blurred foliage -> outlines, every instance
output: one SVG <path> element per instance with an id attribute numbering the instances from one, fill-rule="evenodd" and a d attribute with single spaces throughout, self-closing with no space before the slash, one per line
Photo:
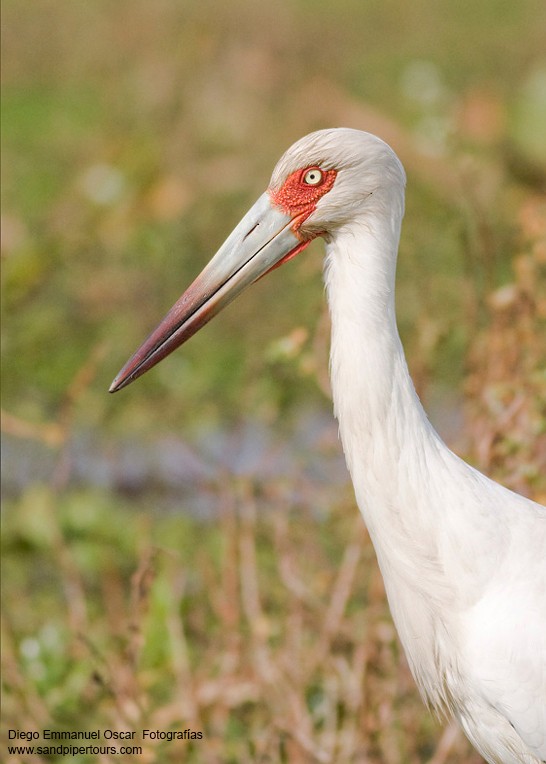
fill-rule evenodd
<path id="1" fill-rule="evenodd" d="M 545 358 L 546 336 L 546 196 L 529 198 L 521 207 L 518 221 L 520 229 L 520 249 L 513 259 L 513 279 L 489 294 L 486 305 L 489 315 L 488 326 L 473 339 L 468 358 L 468 375 L 466 380 L 468 419 L 469 426 L 467 436 L 478 465 L 513 489 L 532 496 L 546 505 L 546 362 Z"/>
<path id="2" fill-rule="evenodd" d="M 214 523 L 197 523 L 183 515 L 154 517 L 142 503 L 113 501 L 111 495 L 89 489 L 64 491 L 62 497 L 46 486 L 37 487 L 9 508 L 4 530 L 5 582 L 34 596 L 21 599 L 3 626 L 4 683 L 3 723 L 7 729 L 135 729 L 144 762 L 261 762 L 394 761 L 418 764 L 434 755 L 438 727 L 425 712 L 396 640 L 374 555 L 359 517 L 355 516 L 350 493 L 326 492 L 330 511 L 319 523 L 310 508 L 324 500 L 313 486 L 298 485 L 299 501 L 294 502 L 293 487 L 263 480 L 258 489 L 246 479 L 217 482 L 218 516 Z M 203 731 L 202 741 L 159 744 L 141 740 L 141 729 L 189 729 Z M 452 762 L 478 763 L 467 742 L 448 727 L 445 738 Z M 74 756 L 76 764 L 91 764 L 95 757 Z M 123 761 L 126 757 L 104 756 L 101 761 Z"/>
<path id="3" fill-rule="evenodd" d="M 213 482 L 196 481 L 219 517 L 217 525 L 193 518 L 194 498 L 181 489 L 177 513 L 165 514 L 160 471 L 134 477 L 140 463 L 127 448 L 141 442 L 144 451 L 176 432 L 189 443 L 209 432 L 227 452 L 223 434 L 252 416 L 289 439 L 303 411 L 329 410 L 327 371 L 328 321 L 321 287 L 321 243 L 256 285 L 190 342 L 128 390 L 113 397 L 105 393 L 116 371 L 192 279 L 265 186 L 277 157 L 294 140 L 313 129 L 342 124 L 376 132 L 392 144 L 408 169 L 408 193 L 397 286 L 399 323 L 416 386 L 457 449 L 503 482 L 540 499 L 546 497 L 544 378 L 546 125 L 546 17 L 543 0 L 484 0 L 477 5 L 427 0 L 406 3 L 369 0 L 266 2 L 84 0 L 4 0 L 2 32 L 2 259 L 3 430 L 20 442 L 21 483 L 8 482 L 3 535 L 3 630 L 4 724 L 21 727 L 194 726 L 207 732 L 202 746 L 147 747 L 141 761 L 314 761 L 471 764 L 478 760 L 450 726 L 442 734 L 421 704 L 396 642 L 374 557 L 349 496 L 322 477 L 232 478 L 218 456 Z M 75 468 L 82 432 L 97 439 L 103 465 L 82 477 Z M 109 484 L 100 470 L 117 459 L 127 474 Z M 30 445 L 42 446 L 42 462 L 37 463 Z M 169 465 L 179 452 L 168 444 Z"/>
<path id="4" fill-rule="evenodd" d="M 6 0 L 3 27 L 3 192 L 4 311 L 17 319 L 4 322 L 5 406 L 13 413 L 36 420 L 52 413 L 70 379 L 95 344 L 109 338 L 109 354 L 80 417 L 119 431 L 163 426 L 154 411 L 169 406 L 169 425 L 190 426 L 196 417 L 225 421 L 249 410 L 271 419 L 309 400 L 324 406 L 310 366 L 288 358 L 290 385 L 269 380 L 268 345 L 298 326 L 311 336 L 322 301 L 320 245 L 256 287 L 190 344 L 132 390 L 114 399 L 102 394 L 114 373 L 209 257 L 268 180 L 275 159 L 296 138 L 313 128 L 342 123 L 373 129 L 381 112 L 388 132 L 396 124 L 401 139 L 395 144 L 409 168 L 408 211 L 401 252 L 399 315 L 404 337 L 418 324 L 433 320 L 443 341 L 428 354 L 436 377 L 450 386 L 457 378 L 466 336 L 461 289 L 452 289 L 462 278 L 461 237 L 469 235 L 477 218 L 493 239 L 474 246 L 474 266 L 478 272 L 487 256 L 494 284 L 503 276 L 511 245 L 514 171 L 523 173 L 529 164 L 544 183 L 543 135 L 545 94 L 544 27 L 536 19 L 545 13 L 541 0 L 515 4 L 490 0 L 468 9 L 426 0 L 406 5 L 348 0 L 335 4 L 237 2 L 225 7 L 214 2 L 98 2 L 22 3 Z M 462 199 L 453 177 L 467 183 L 467 197 Z M 437 158 L 435 167 L 419 160 Z M 444 180 L 436 178 L 450 164 Z M 252 320 L 252 331 L 240 331 Z"/>

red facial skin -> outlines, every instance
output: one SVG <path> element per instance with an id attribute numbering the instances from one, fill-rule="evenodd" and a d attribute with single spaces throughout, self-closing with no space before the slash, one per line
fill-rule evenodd
<path id="1" fill-rule="evenodd" d="M 269 189 L 269 194 L 272 204 L 279 207 L 287 214 L 293 218 L 292 230 L 301 242 L 297 247 L 292 250 L 270 270 L 278 267 L 294 257 L 307 247 L 314 236 L 303 238 L 299 230 L 304 221 L 314 212 L 320 198 L 330 191 L 334 184 L 337 174 L 336 169 L 324 170 L 317 166 L 311 166 L 296 171 L 290 174 L 282 186 L 277 190 Z M 322 177 L 321 181 L 314 185 L 305 182 L 304 178 L 310 170 L 316 170 L 321 173 Z"/>
<path id="2" fill-rule="evenodd" d="M 316 208 L 317 203 L 333 186 L 338 172 L 334 169 L 323 170 L 319 167 L 307 167 L 290 174 L 279 190 L 270 189 L 269 193 L 272 203 L 293 217 L 298 217 L 297 229 L 301 224 Z M 304 181 L 305 176 L 312 170 L 316 170 L 322 174 L 322 179 L 317 185 L 310 185 Z"/>

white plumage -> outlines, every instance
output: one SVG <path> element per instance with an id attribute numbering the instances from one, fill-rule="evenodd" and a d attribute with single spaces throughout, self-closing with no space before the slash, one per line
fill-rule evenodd
<path id="1" fill-rule="evenodd" d="M 249 283 L 298 252 L 316 235 L 325 236 L 327 253 L 325 278 L 332 323 L 331 375 L 335 412 L 356 498 L 375 547 L 393 618 L 414 676 L 427 703 L 440 712 L 453 712 L 477 750 L 492 764 L 538 764 L 546 759 L 546 509 L 500 486 L 466 464 L 448 449 L 430 424 L 412 385 L 396 325 L 394 293 L 396 259 L 404 204 L 405 175 L 398 158 L 386 144 L 371 134 L 349 129 L 317 131 L 294 144 L 278 162 L 269 187 L 198 278 L 113 383 L 112 390 L 125 386 L 189 337 Z"/>

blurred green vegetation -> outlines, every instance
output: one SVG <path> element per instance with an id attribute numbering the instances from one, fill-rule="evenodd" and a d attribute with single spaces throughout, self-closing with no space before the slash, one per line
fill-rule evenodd
<path id="1" fill-rule="evenodd" d="M 463 176 L 463 161 L 483 161 L 483 175 L 469 179 L 486 188 L 471 189 L 467 199 L 441 194 L 428 177 L 410 170 L 407 214 L 400 261 L 399 314 L 404 337 L 425 316 L 432 316 L 445 339 L 432 360 L 440 380 L 453 385 L 465 342 L 462 249 L 476 220 L 492 232 L 491 253 L 475 246 L 474 269 L 479 273 L 484 255 L 495 257 L 495 281 L 504 276 L 511 249 L 513 190 L 503 151 L 507 145 L 535 165 L 544 144 L 527 136 L 542 133 L 539 104 L 545 91 L 543 4 L 484 2 L 477 8 L 443 3 L 293 3 L 237 2 L 225 7 L 213 2 L 105 3 L 27 3 L 5 2 L 3 79 L 4 297 L 5 406 L 14 413 L 34 419 L 53 414 L 70 380 L 93 346 L 108 338 L 108 354 L 80 415 L 95 424 L 124 431 L 133 420 L 145 427 L 163 427 L 153 412 L 169 406 L 169 426 L 190 426 L 196 415 L 221 420 L 248 412 L 273 416 L 305 400 L 324 405 L 307 365 L 294 358 L 271 368 L 267 361 L 267 345 L 301 325 L 312 335 L 322 301 L 320 246 L 256 287 L 184 349 L 123 397 L 103 396 L 110 378 L 213 252 L 266 183 L 275 160 L 293 140 L 309 130 L 348 119 L 365 128 L 368 109 L 377 109 L 409 135 L 417 149 L 453 162 Z M 319 103 L 320 93 L 327 100 L 335 90 L 337 104 Z"/>
<path id="2" fill-rule="evenodd" d="M 422 762 L 433 756 L 440 733 L 421 704 L 398 650 L 369 543 L 361 532 L 358 571 L 351 569 L 354 507 L 348 493 L 300 485 L 293 475 L 268 482 L 257 474 L 247 486 L 233 481 L 220 457 L 213 485 L 202 482 L 222 520 L 219 525 L 195 518 L 183 499 L 174 514 L 160 512 L 161 496 L 74 477 L 77 437 L 90 432 L 109 461 L 129 443 L 149 447 L 169 435 L 194 444 L 204 433 L 223 434 L 251 418 L 266 424 L 281 444 L 304 413 L 330 411 L 326 376 L 328 331 L 321 278 L 321 243 L 259 283 L 181 349 L 126 391 L 112 397 L 105 393 L 114 374 L 197 273 L 267 183 L 275 161 L 294 140 L 314 129 L 342 124 L 378 132 L 398 151 L 408 171 L 408 191 L 397 286 L 399 324 L 418 391 L 439 409 L 458 415 L 462 388 L 470 400 L 467 436 L 452 434 L 467 456 L 521 491 L 544 497 L 545 382 L 543 364 L 545 235 L 546 121 L 546 15 L 543 0 L 488 0 L 460 5 L 447 0 L 295 2 L 192 0 L 4 1 L 2 33 L 3 430 L 18 442 L 23 481 L 7 491 L 3 540 L 5 720 L 11 725 L 108 726 L 200 726 L 207 732 L 207 747 L 149 748 L 143 761 L 319 761 Z M 443 760 L 452 764 L 477 761 L 459 738 Z M 50 451 L 50 475 L 28 456 L 33 441 Z M 337 568 L 347 574 L 346 610 L 331 615 L 340 584 Z M 257 496 L 258 518 L 248 520 L 249 494 Z M 257 578 L 258 595 L 245 589 L 249 571 Z M 505 415 L 523 389 L 525 401 Z M 349 678 L 362 675 L 362 691 Z"/>

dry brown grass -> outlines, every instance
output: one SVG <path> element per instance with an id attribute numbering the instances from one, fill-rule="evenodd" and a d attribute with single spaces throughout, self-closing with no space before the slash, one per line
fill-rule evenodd
<path id="1" fill-rule="evenodd" d="M 142 533 L 138 563 L 130 581 L 114 567 L 97 572 L 103 623 L 99 627 L 91 616 L 93 588 L 77 568 L 69 542 L 57 548 L 66 612 L 72 615 L 67 624 L 70 659 L 86 666 L 86 678 L 77 700 L 76 728 L 95 726 L 123 729 L 191 729 L 204 731 L 204 739 L 193 745 L 181 741 L 161 746 L 145 742 L 141 762 L 312 762 L 467 763 L 479 761 L 460 734 L 449 726 L 443 736 L 422 705 L 396 639 L 371 545 L 349 495 L 340 499 L 328 518 L 318 523 L 312 512 L 312 492 L 294 509 L 284 489 L 242 481 L 224 486 L 219 495 L 221 551 L 213 561 L 208 550 L 196 553 L 197 562 L 191 569 L 176 549 L 154 543 Z M 62 714 L 50 695 L 46 702 L 21 667 L 14 634 L 8 622 L 4 644 L 5 677 L 11 691 L 4 720 L 7 725 L 36 729 L 62 725 Z M 162 634 L 162 661 L 152 667 L 144 655 L 158 628 Z M 102 763 L 123 760 L 104 755 Z M 83 707 L 89 708 L 89 719 L 82 716 Z"/>
<path id="2" fill-rule="evenodd" d="M 515 490 L 545 503 L 546 497 L 546 198 L 531 195 L 521 206 L 518 219 L 520 249 L 512 261 L 512 281 L 488 294 L 486 302 L 487 324 L 473 339 L 468 358 L 469 371 L 466 383 L 468 399 L 467 412 L 469 451 L 480 468 Z"/>

